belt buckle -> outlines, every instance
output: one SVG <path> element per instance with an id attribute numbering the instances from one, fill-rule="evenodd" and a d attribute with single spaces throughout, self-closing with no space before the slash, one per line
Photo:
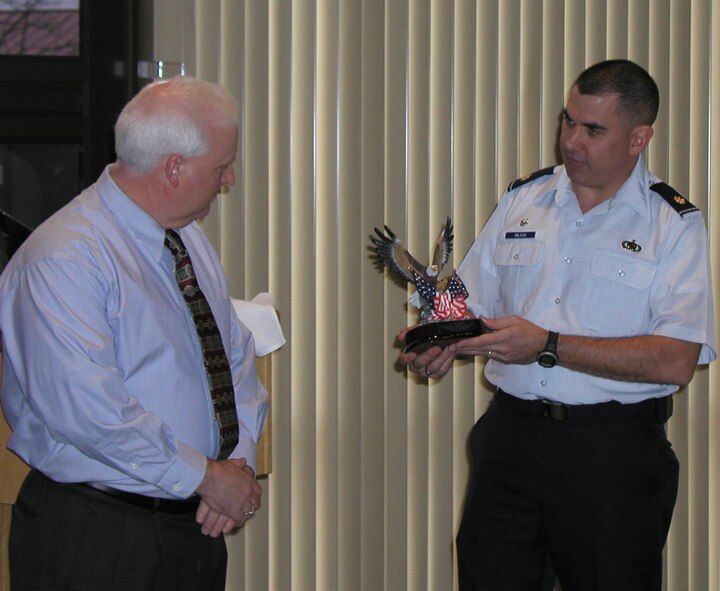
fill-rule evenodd
<path id="1" fill-rule="evenodd" d="M 564 421 L 568 420 L 568 410 L 567 406 L 559 402 L 547 400 L 543 400 L 544 409 L 543 410 L 543 414 L 544 418 L 554 421 Z"/>

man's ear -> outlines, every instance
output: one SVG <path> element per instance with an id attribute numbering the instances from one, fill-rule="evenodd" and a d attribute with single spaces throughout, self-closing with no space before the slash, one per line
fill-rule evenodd
<path id="1" fill-rule="evenodd" d="M 649 125 L 642 125 L 633 129 L 631 136 L 630 154 L 634 156 L 641 153 L 648 144 L 654 133 L 654 128 Z"/>
<path id="2" fill-rule="evenodd" d="M 172 154 L 166 158 L 165 167 L 165 176 L 169 183 L 174 188 L 178 188 L 180 181 L 180 176 L 181 170 L 184 160 L 182 156 L 178 154 Z"/>

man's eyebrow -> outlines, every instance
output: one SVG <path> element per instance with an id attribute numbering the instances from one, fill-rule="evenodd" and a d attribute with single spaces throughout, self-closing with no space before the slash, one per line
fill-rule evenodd
<path id="1" fill-rule="evenodd" d="M 607 129 L 605 126 L 595 122 L 588 122 L 584 123 L 578 123 L 583 126 L 591 131 L 603 131 Z M 566 120 L 571 121 L 577 123 L 569 114 L 567 109 L 563 108 L 563 116 Z"/>

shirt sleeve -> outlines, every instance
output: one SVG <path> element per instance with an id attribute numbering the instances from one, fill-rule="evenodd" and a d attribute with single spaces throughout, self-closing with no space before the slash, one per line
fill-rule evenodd
<path id="1" fill-rule="evenodd" d="M 206 458 L 177 439 L 170 428 L 156 414 L 147 412 L 126 387 L 117 363 L 113 331 L 107 313 L 106 302 L 117 296 L 99 271 L 88 264 L 62 259 L 42 259 L 24 268 L 17 274 L 15 286 L 6 294 L 3 309 L 4 344 L 17 383 L 34 428 L 46 431 L 35 435 L 54 440 L 54 446 L 71 446 L 90 459 L 111 467 L 135 480 L 152 484 L 173 496 L 186 497 L 193 493 L 203 478 L 206 466 Z"/>
<path id="2" fill-rule="evenodd" d="M 231 357 L 230 361 L 235 393 L 236 407 L 238 416 L 239 438 L 238 444 L 231 455 L 232 458 L 245 458 L 249 466 L 256 471 L 257 461 L 256 447 L 265 425 L 269 408 L 268 394 L 265 388 L 258 378 L 255 366 L 256 358 L 254 340 L 251 332 L 238 318 L 231 304 L 230 309 L 232 326 L 231 331 Z"/>
<path id="3" fill-rule="evenodd" d="M 506 193 L 459 265 L 457 272 L 468 290 L 468 307 L 475 316 L 483 316 L 493 318 L 497 316 L 497 305 L 500 300 L 500 288 L 498 272 L 494 260 L 494 254 L 497 234 L 502 226 L 510 198 Z"/>
<path id="4" fill-rule="evenodd" d="M 713 361 L 717 356 L 716 351 L 712 294 L 712 285 L 709 263 L 707 234 L 702 216 L 698 213 L 690 218 L 678 221 L 670 227 L 667 243 L 667 249 L 658 266 L 651 296 L 652 315 L 648 333 L 671 337 L 701 344 L 702 347 L 698 363 L 703 364 Z M 674 210 L 671 215 L 676 216 Z"/>

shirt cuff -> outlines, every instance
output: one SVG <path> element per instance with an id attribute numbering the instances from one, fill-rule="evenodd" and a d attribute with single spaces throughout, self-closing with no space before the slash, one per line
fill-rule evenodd
<path id="1" fill-rule="evenodd" d="M 239 441 L 230 456 L 231 459 L 235 459 L 244 458 L 249 466 L 257 473 L 257 446 L 254 440 L 247 436 L 243 436 L 242 433 L 239 437 Z"/>
<path id="2" fill-rule="evenodd" d="M 207 468 L 207 457 L 182 442 L 178 442 L 178 453 L 175 460 L 156 485 L 174 497 L 185 499 L 193 495 L 204 479 Z"/>

